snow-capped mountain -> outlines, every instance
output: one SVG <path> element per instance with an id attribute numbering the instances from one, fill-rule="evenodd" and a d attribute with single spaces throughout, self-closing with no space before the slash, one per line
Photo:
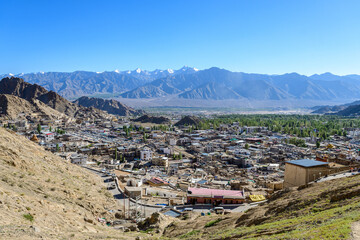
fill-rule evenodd
<path id="1" fill-rule="evenodd" d="M 144 70 L 138 68 L 134 70 L 122 71 L 117 69 L 113 71 L 97 72 L 80 71 L 70 72 L 45 72 L 12 74 L 11 73 L 0 75 L 0 79 L 7 77 L 19 77 L 30 83 L 34 84 L 35 83 L 44 87 L 49 90 L 54 91 L 67 98 L 76 98 L 85 95 L 91 95 L 97 93 L 103 93 L 120 94 L 138 87 L 157 79 L 180 74 L 194 73 L 196 68 L 184 67 L 176 71 L 172 69 L 161 70 L 157 69 L 152 71 Z"/>

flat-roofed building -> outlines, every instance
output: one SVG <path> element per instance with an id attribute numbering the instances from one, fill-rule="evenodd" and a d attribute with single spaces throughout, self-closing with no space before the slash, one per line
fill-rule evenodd
<path id="1" fill-rule="evenodd" d="M 329 163 L 325 162 L 307 159 L 301 159 L 299 160 L 294 160 L 285 162 L 285 170 L 284 183 L 284 187 L 294 187 L 308 184 L 310 182 L 314 181 L 322 176 L 329 174 Z"/>

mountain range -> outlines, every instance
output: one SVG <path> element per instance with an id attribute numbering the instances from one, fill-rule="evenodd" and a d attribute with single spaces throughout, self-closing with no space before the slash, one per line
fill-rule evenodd
<path id="1" fill-rule="evenodd" d="M 325 101 L 330 100 L 339 101 L 360 98 L 360 75 L 352 75 L 340 76 L 329 73 L 317 74 L 310 76 L 301 75 L 297 73 L 290 73 L 279 75 L 274 75 L 233 72 L 215 67 L 203 70 L 189 67 L 184 67 L 178 70 L 160 70 L 148 71 L 137 69 L 132 71 L 92 72 L 78 71 L 70 73 L 58 72 L 19 74 L 25 81 L 38 84 L 50 90 L 58 92 L 61 96 L 72 99 L 87 95 L 103 94 L 104 98 L 108 93 L 110 97 L 118 96 L 131 99 L 146 99 L 166 97 L 171 96 L 180 99 L 209 100 L 293 100 L 308 100 Z"/>
<path id="2" fill-rule="evenodd" d="M 360 97 L 360 80 L 353 76 L 338 76 L 328 73 L 320 75 L 306 76 L 295 73 L 280 75 L 273 75 L 255 74 L 239 73 L 217 68 L 212 68 L 191 74 L 180 74 L 159 79 L 153 81 L 128 92 L 123 93 L 121 96 L 125 98 L 146 98 L 161 97 L 169 95 L 177 94 L 179 98 L 192 99 L 210 99 L 214 100 L 231 99 L 270 100 L 300 99 L 319 100 L 347 99 Z"/>
<path id="3" fill-rule="evenodd" d="M 119 94 L 133 89 L 143 85 L 156 79 L 178 74 L 195 73 L 197 69 L 184 66 L 184 67 L 178 70 L 174 70 L 170 69 L 166 70 L 158 70 L 150 71 L 138 69 L 131 71 L 122 71 L 114 70 L 116 71 L 98 72 L 81 71 L 69 72 L 47 72 L 13 74 L 12 73 L 0 75 L 0 79 L 7 77 L 16 77 L 24 79 L 27 82 L 40 85 L 49 90 L 59 93 L 60 95 L 69 99 L 75 99 L 84 95 L 101 94 Z"/>

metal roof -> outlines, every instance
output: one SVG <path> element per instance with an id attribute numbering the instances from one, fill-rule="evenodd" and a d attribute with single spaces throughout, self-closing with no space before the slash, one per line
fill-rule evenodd
<path id="1" fill-rule="evenodd" d="M 286 161 L 286 163 L 288 163 L 304 167 L 313 167 L 317 166 L 328 165 L 328 163 L 326 162 L 319 161 L 308 159 L 299 159 L 301 160 L 296 160 Z"/>
<path id="2" fill-rule="evenodd" d="M 175 211 L 171 210 L 168 211 L 163 214 L 165 215 L 169 215 L 167 216 L 175 217 L 175 218 L 180 216 L 181 214 Z"/>

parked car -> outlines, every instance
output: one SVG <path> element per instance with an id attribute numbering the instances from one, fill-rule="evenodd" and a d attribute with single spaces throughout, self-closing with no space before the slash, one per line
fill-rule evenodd
<path id="1" fill-rule="evenodd" d="M 193 208 L 184 208 L 184 210 L 182 211 L 187 212 L 192 212 L 193 210 Z"/>
<path id="2" fill-rule="evenodd" d="M 224 208 L 222 207 L 216 207 L 212 210 L 217 214 L 222 213 L 224 212 Z"/>

